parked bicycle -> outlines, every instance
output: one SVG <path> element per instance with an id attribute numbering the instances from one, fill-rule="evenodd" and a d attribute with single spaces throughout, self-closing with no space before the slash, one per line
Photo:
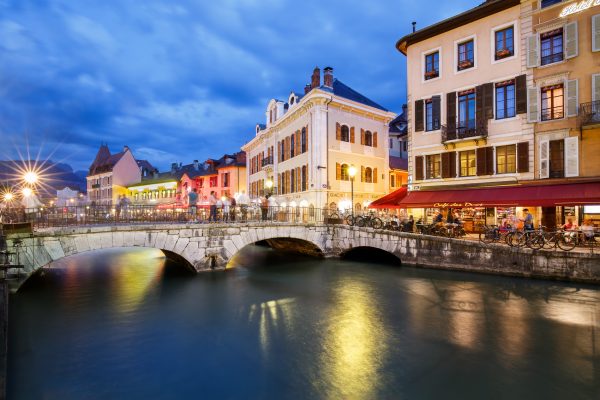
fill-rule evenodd
<path id="1" fill-rule="evenodd" d="M 381 219 L 377 217 L 371 212 L 371 213 L 365 215 L 359 216 L 355 216 L 354 220 L 354 224 L 359 227 L 371 227 L 375 229 L 380 229 L 383 227 L 383 223 Z"/>

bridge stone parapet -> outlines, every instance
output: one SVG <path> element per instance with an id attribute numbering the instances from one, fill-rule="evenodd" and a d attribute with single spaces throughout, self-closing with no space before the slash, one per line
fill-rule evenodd
<path id="1" fill-rule="evenodd" d="M 142 247 L 162 250 L 168 258 L 183 262 L 198 272 L 224 269 L 233 256 L 249 244 L 264 241 L 276 248 L 292 250 L 327 257 L 342 256 L 358 248 L 378 249 L 394 255 L 404 264 L 423 267 L 529 277 L 534 277 L 600 283 L 600 255 L 596 254 L 511 248 L 504 245 L 486 245 L 473 241 L 385 231 L 339 225 L 275 223 L 246 223 L 233 225 L 215 224 L 159 224 L 50 228 L 37 230 L 32 234 L 12 234 L 7 237 L 7 245 L 18 250 L 20 261 L 25 267 L 25 278 L 36 270 L 64 257 L 95 250 L 126 247 Z"/>

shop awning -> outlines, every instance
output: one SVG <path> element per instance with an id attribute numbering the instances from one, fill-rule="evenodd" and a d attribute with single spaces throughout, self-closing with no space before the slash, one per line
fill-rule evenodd
<path id="1" fill-rule="evenodd" d="M 462 189 L 422 191 L 411 191 L 403 199 L 399 201 L 398 206 L 404 208 L 470 207 L 483 207 L 540 206 L 562 206 L 592 204 L 600 204 L 600 182 L 586 182 L 582 183 L 558 184 L 552 185 L 534 185 L 528 184 L 516 186 L 508 186 Z"/>
<path id="2" fill-rule="evenodd" d="M 403 187 L 378 199 L 372 202 L 369 206 L 369 208 L 385 209 L 398 208 L 405 208 L 404 206 L 400 206 L 399 202 L 407 195 L 408 191 L 406 187 Z"/>

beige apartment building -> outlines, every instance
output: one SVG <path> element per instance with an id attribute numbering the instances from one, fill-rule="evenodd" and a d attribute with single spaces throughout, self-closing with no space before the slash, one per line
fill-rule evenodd
<path id="1" fill-rule="evenodd" d="M 248 193 L 255 199 L 267 194 L 273 194 L 278 205 L 282 206 L 350 209 L 352 202 L 352 178 L 354 190 L 354 209 L 362 209 L 375 199 L 385 194 L 389 184 L 388 125 L 395 115 L 333 77 L 333 68 L 325 68 L 322 82 L 319 68 L 314 69 L 310 84 L 305 87 L 303 95 L 292 91 L 285 101 L 272 99 L 266 108 L 266 125 L 256 125 L 255 137 L 241 148 L 247 153 L 247 171 Z M 355 178 L 350 177 L 351 165 L 356 169 Z"/>

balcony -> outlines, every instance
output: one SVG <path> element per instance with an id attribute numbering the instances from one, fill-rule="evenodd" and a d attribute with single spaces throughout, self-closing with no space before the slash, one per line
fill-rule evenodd
<path id="1" fill-rule="evenodd" d="M 100 184 L 92 184 L 91 187 L 91 189 L 98 189 L 100 188 Z"/>
<path id="2" fill-rule="evenodd" d="M 447 125 L 442 125 L 441 134 L 442 138 L 441 139 L 442 144 L 449 142 L 465 140 L 476 140 L 488 137 L 488 120 L 481 121 L 471 120 L 466 123 L 461 123 L 456 119 Z"/>
<path id="3" fill-rule="evenodd" d="M 595 102 L 584 103 L 580 104 L 578 118 L 579 127 L 583 127 L 596 125 L 600 125 L 600 101 L 593 101 Z"/>
<path id="4" fill-rule="evenodd" d="M 263 168 L 274 165 L 273 164 L 273 156 L 269 156 L 271 157 L 266 157 L 262 159 L 261 164 L 262 168 Z"/>

